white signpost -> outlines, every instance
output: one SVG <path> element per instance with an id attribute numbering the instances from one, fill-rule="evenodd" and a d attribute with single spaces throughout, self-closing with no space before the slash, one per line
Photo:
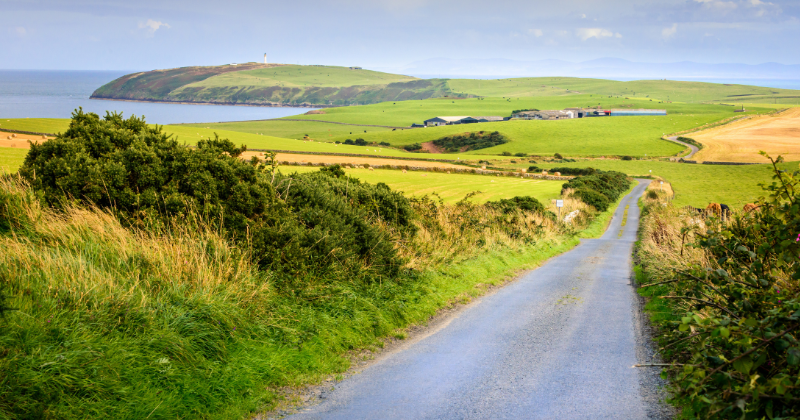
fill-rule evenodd
<path id="1" fill-rule="evenodd" d="M 556 205 L 558 209 L 559 215 L 560 218 L 560 210 L 563 206 L 563 200 L 556 200 Z"/>

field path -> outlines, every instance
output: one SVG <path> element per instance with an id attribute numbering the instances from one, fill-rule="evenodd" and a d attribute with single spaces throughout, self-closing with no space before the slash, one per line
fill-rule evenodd
<path id="1" fill-rule="evenodd" d="M 671 141 L 682 145 L 687 147 L 691 149 L 691 152 L 687 155 L 682 158 L 686 159 L 691 159 L 695 154 L 699 152 L 699 148 L 698 147 L 682 141 L 678 140 L 678 136 L 672 136 L 666 138 Z"/>
<path id="2" fill-rule="evenodd" d="M 659 403 L 657 371 L 651 368 L 632 368 L 633 364 L 649 361 L 648 340 L 643 332 L 637 298 L 631 283 L 631 254 L 639 219 L 637 201 L 650 181 L 641 179 L 633 191 L 623 199 L 603 238 L 585 241 L 573 250 L 550 260 L 546 264 L 469 306 L 438 329 L 377 361 L 362 372 L 343 380 L 317 404 L 289 418 L 296 419 L 629 419 L 665 418 L 667 412 Z"/>

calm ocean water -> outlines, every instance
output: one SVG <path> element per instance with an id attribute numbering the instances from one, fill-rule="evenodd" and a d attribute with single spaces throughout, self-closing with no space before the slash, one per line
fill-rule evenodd
<path id="1" fill-rule="evenodd" d="M 107 111 L 120 111 L 126 116 L 132 115 L 145 116 L 148 123 L 163 124 L 236 121 L 277 118 L 305 113 L 309 108 L 286 108 L 208 105 L 163 104 L 99 100 L 88 99 L 92 92 L 97 88 L 129 72 L 106 71 L 38 71 L 0 70 L 0 118 L 69 118 L 73 110 L 83 106 L 84 111 L 94 112 L 102 116 Z"/>

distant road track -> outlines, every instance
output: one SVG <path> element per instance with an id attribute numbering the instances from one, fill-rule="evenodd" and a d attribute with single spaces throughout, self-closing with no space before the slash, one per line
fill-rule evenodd
<path id="1" fill-rule="evenodd" d="M 691 151 L 688 155 L 683 157 L 685 159 L 689 159 L 693 157 L 698 151 L 699 153 L 699 149 L 698 147 L 682 141 L 678 140 L 678 136 L 670 136 L 672 137 L 667 137 L 668 140 L 682 145 L 691 149 Z"/>
<path id="2" fill-rule="evenodd" d="M 631 283 L 632 249 L 637 237 L 639 210 L 637 201 L 651 180 L 640 180 L 633 192 L 624 197 L 604 235 L 599 239 L 585 240 L 575 249 L 552 259 L 544 265 L 465 309 L 439 329 L 380 359 L 363 371 L 340 382 L 318 404 L 290 417 L 295 419 L 669 419 L 670 411 L 658 402 L 665 397 L 657 390 L 663 385 L 655 368 L 633 368 L 634 364 L 652 362 L 650 341 L 643 332 L 638 298 Z"/>

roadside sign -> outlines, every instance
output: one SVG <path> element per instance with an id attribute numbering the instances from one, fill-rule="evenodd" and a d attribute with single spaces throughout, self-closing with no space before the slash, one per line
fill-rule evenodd
<path id="1" fill-rule="evenodd" d="M 559 208 L 563 207 L 563 200 L 557 200 L 556 203 L 557 207 Z"/>

